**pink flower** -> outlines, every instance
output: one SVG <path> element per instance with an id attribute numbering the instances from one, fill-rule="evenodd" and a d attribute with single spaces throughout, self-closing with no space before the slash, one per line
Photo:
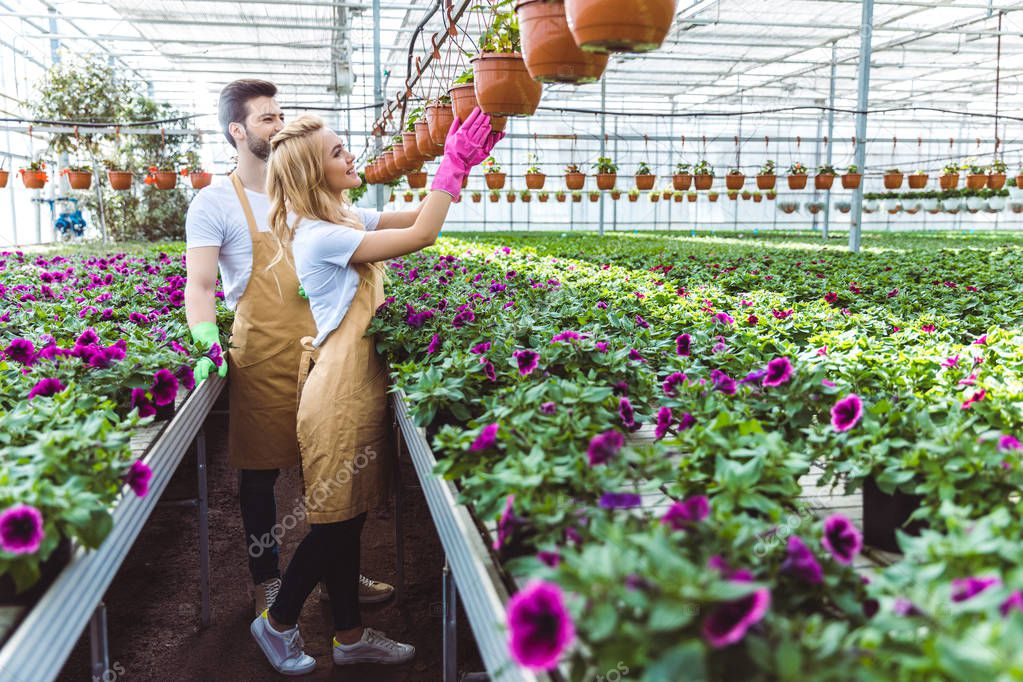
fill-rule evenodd
<path id="1" fill-rule="evenodd" d="M 662 523 L 669 526 L 674 530 L 684 530 L 690 525 L 702 521 L 708 516 L 710 511 L 708 498 L 703 495 L 697 495 L 681 501 L 676 501 L 661 518 Z"/>
<path id="2" fill-rule="evenodd" d="M 768 364 L 766 374 L 762 380 L 762 386 L 775 387 L 788 382 L 791 378 L 793 369 L 790 361 L 788 357 L 773 358 Z"/>
<path id="3" fill-rule="evenodd" d="M 30 401 L 36 397 L 48 397 L 65 390 L 65 387 L 59 379 L 55 378 L 43 378 L 38 381 L 29 393 L 28 398 Z"/>
<path id="4" fill-rule="evenodd" d="M 967 400 L 962 403 L 961 408 L 965 410 L 970 408 L 973 404 L 980 401 L 984 399 L 986 395 L 986 391 L 984 389 L 980 389 L 972 394 Z"/>
<path id="5" fill-rule="evenodd" d="M 835 514 L 827 518 L 824 523 L 824 535 L 821 542 L 831 553 L 835 560 L 842 564 L 849 565 L 862 547 L 862 536 L 849 519 L 839 514 Z"/>
<path id="6" fill-rule="evenodd" d="M 940 363 L 942 367 L 950 368 L 957 367 L 960 357 L 957 353 L 957 355 L 948 357 Z"/>
<path id="7" fill-rule="evenodd" d="M 857 394 L 853 393 L 835 403 L 831 410 L 832 421 L 832 425 L 835 430 L 839 432 L 847 431 L 858 423 L 862 415 L 862 402 Z"/>
<path id="8" fill-rule="evenodd" d="M 976 339 L 973 343 L 973 345 L 986 345 L 987 343 L 987 335 L 983 335 Z"/>
<path id="9" fill-rule="evenodd" d="M 152 476 L 152 471 L 149 466 L 140 460 L 136 460 L 132 465 L 124 477 L 125 482 L 139 498 L 147 495 L 149 488 L 149 483 Z"/>
<path id="10" fill-rule="evenodd" d="M 470 451 L 475 452 L 480 452 L 494 447 L 496 443 L 496 436 L 500 425 L 496 423 L 492 423 L 484 427 L 480 434 L 476 438 L 470 446 Z"/>
<path id="11" fill-rule="evenodd" d="M 608 430 L 590 439 L 587 455 L 590 466 L 594 466 L 606 463 L 616 455 L 624 444 L 624 439 L 622 434 L 615 430 Z"/>
<path id="12" fill-rule="evenodd" d="M 673 417 L 671 409 L 666 406 L 662 406 L 659 410 L 657 416 L 657 421 L 655 431 L 655 439 L 658 440 L 663 439 L 673 422 Z"/>
<path id="13" fill-rule="evenodd" d="M 932 333 L 936 330 L 936 326 L 932 324 L 925 324 L 920 326 L 921 331 L 925 333 Z"/>
<path id="14" fill-rule="evenodd" d="M 36 553 L 45 535 L 42 515 L 39 510 L 34 507 L 23 504 L 17 504 L 0 513 L 0 550 L 15 555 Z"/>
<path id="15" fill-rule="evenodd" d="M 734 324 L 734 320 L 728 313 L 724 312 L 718 312 L 714 317 L 716 321 L 723 324 L 728 325 Z"/>
<path id="16" fill-rule="evenodd" d="M 441 337 L 437 334 L 433 334 L 430 342 L 427 348 L 427 353 L 430 354 L 436 353 L 441 347 Z"/>
<path id="17" fill-rule="evenodd" d="M 550 670 L 556 668 L 561 655 L 573 642 L 575 635 L 574 624 L 564 602 L 564 597 L 558 585 L 543 581 L 532 581 L 508 601 L 507 614 L 510 637 L 509 646 L 512 657 L 518 664 L 534 671 Z"/>
<path id="18" fill-rule="evenodd" d="M 835 292 L 827 292 L 824 297 L 825 301 L 830 304 L 836 302 L 838 299 L 838 294 Z"/>
<path id="19" fill-rule="evenodd" d="M 513 357 L 516 359 L 520 375 L 525 376 L 529 374 L 538 367 L 539 353 L 533 350 L 525 349 L 527 350 L 517 350 L 513 352 Z"/>

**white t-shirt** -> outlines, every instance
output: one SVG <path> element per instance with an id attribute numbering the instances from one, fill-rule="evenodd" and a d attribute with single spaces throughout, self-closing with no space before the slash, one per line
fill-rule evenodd
<path id="1" fill-rule="evenodd" d="M 200 190 L 193 199 L 189 207 L 186 219 L 186 248 L 193 248 L 215 246 L 219 247 L 219 268 L 225 296 L 225 304 L 229 309 L 234 310 L 247 285 L 252 269 L 252 244 L 244 212 L 233 185 L 229 178 L 223 178 L 217 183 Z M 267 220 L 270 209 L 268 195 L 245 188 L 259 232 L 269 232 Z M 379 212 L 353 207 L 368 230 L 374 230 L 379 222 Z"/>
<path id="2" fill-rule="evenodd" d="M 377 226 L 378 218 L 372 225 L 366 224 L 366 232 L 324 221 L 302 219 L 296 231 L 293 246 L 293 254 L 297 275 L 309 299 L 312 313 L 317 326 L 317 334 L 313 345 L 319 347 L 330 333 L 340 325 L 354 298 L 360 282 L 360 276 L 355 267 L 349 267 L 350 259 L 366 234 Z"/>

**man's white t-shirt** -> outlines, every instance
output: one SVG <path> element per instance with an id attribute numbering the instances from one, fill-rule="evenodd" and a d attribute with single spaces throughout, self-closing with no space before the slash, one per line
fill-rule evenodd
<path id="1" fill-rule="evenodd" d="M 219 182 L 200 190 L 193 199 L 188 210 L 186 220 L 186 248 L 219 246 L 219 266 L 226 304 L 229 309 L 234 310 L 248 283 L 252 269 L 252 242 L 248 230 L 245 214 L 230 178 L 224 178 Z M 270 231 L 267 220 L 270 208 L 268 196 L 245 188 L 259 232 Z M 353 207 L 368 231 L 375 229 L 379 222 L 379 212 Z"/>

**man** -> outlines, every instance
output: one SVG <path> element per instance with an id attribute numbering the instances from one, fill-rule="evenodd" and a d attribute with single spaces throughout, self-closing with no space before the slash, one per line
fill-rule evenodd
<path id="1" fill-rule="evenodd" d="M 272 604 L 280 587 L 279 548 L 274 526 L 278 522 L 274 486 L 281 468 L 299 464 L 296 430 L 297 382 L 302 336 L 316 336 L 316 328 L 307 300 L 300 297 L 297 276 L 284 262 L 267 271 L 277 247 L 268 227 L 269 202 L 264 189 L 270 138 L 283 128 L 283 112 L 275 99 L 276 87 L 267 81 L 245 79 L 228 84 L 221 93 L 218 108 L 219 121 L 229 143 L 238 150 L 238 165 L 229 182 L 209 186 L 198 193 L 190 204 L 186 221 L 187 279 L 185 290 L 186 317 L 194 340 L 209 345 L 220 343 L 216 320 L 215 289 L 219 269 L 223 282 L 225 305 L 236 312 L 227 361 L 215 371 L 229 378 L 229 464 L 240 469 L 239 496 L 254 591 L 254 609 L 257 616 Z M 379 213 L 357 209 L 367 230 L 411 226 L 419 211 Z M 392 586 L 360 576 L 360 602 L 369 603 L 384 601 L 394 594 Z M 196 380 L 204 380 L 214 368 L 212 360 L 204 357 L 196 367 Z"/>

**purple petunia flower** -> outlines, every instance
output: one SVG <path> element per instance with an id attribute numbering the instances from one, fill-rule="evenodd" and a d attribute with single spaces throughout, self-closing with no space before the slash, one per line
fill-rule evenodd
<path id="1" fill-rule="evenodd" d="M 624 443 L 623 435 L 619 431 L 613 430 L 609 430 L 595 436 L 590 440 L 587 453 L 589 464 L 592 466 L 603 464 L 607 462 L 618 453 Z"/>
<path id="2" fill-rule="evenodd" d="M 555 413 L 557 408 L 554 402 L 549 401 L 541 404 L 540 411 L 544 414 L 550 415 Z"/>
<path id="3" fill-rule="evenodd" d="M 607 352 L 608 348 L 608 344 L 605 342 L 595 342 L 595 349 L 599 352 Z"/>
<path id="4" fill-rule="evenodd" d="M 853 393 L 840 400 L 831 408 L 832 424 L 833 428 L 837 431 L 842 432 L 849 430 L 858 423 L 862 415 L 862 402 L 860 398 L 857 394 Z"/>
<path id="5" fill-rule="evenodd" d="M 788 357 L 784 356 L 770 360 L 767 367 L 767 374 L 763 377 L 762 386 L 776 387 L 789 381 L 792 375 L 792 367 L 791 362 Z"/>
<path id="6" fill-rule="evenodd" d="M 757 383 L 761 382 L 763 378 L 767 376 L 769 370 L 765 369 L 755 370 L 748 373 L 745 377 L 741 379 L 739 383 L 747 384 L 748 383 Z"/>
<path id="7" fill-rule="evenodd" d="M 471 308 L 466 308 L 455 315 L 452 321 L 452 326 L 456 328 L 460 328 L 469 323 L 475 321 L 475 315 Z"/>
<path id="8" fill-rule="evenodd" d="M 583 337 L 579 333 L 570 330 L 566 330 L 552 337 L 551 342 L 552 343 L 575 340 L 579 340 Z"/>
<path id="9" fill-rule="evenodd" d="M 619 403 L 619 416 L 624 426 L 631 431 L 635 430 L 639 428 L 635 421 L 635 415 L 633 406 L 627 397 L 621 397 Z"/>
<path id="10" fill-rule="evenodd" d="M 513 352 L 513 356 L 517 361 L 519 371 L 520 375 L 525 376 L 529 374 L 538 367 L 539 353 L 533 350 L 525 349 L 527 350 L 517 350 Z"/>
<path id="11" fill-rule="evenodd" d="M 219 368 L 222 365 L 224 361 L 221 347 L 219 343 L 213 343 L 206 355 L 208 357 L 213 361 L 215 367 Z"/>
<path id="12" fill-rule="evenodd" d="M 958 366 L 960 357 L 957 353 L 957 355 L 948 357 L 940 363 L 942 367 L 950 368 Z"/>
<path id="13" fill-rule="evenodd" d="M 147 495 L 149 488 L 149 483 L 152 476 L 152 471 L 150 467 L 140 460 L 135 460 L 124 477 L 125 482 L 139 498 Z"/>
<path id="14" fill-rule="evenodd" d="M 737 388 L 735 380 L 723 371 L 714 369 L 711 373 L 711 379 L 714 385 L 717 390 L 728 395 L 735 395 Z"/>
<path id="15" fill-rule="evenodd" d="M 99 337 L 93 328 L 88 328 L 82 332 L 76 340 L 75 345 L 80 346 L 94 345 L 99 343 Z"/>
<path id="16" fill-rule="evenodd" d="M 480 357 L 480 363 L 483 367 L 484 374 L 487 376 L 490 381 L 497 381 L 497 377 L 495 368 L 491 361 L 484 357 Z"/>
<path id="17" fill-rule="evenodd" d="M 676 354 L 680 356 L 691 356 L 691 336 L 685 332 L 676 338 Z"/>
<path id="18" fill-rule="evenodd" d="M 665 394 L 671 397 L 677 397 L 678 394 L 676 388 L 680 384 L 684 383 L 687 379 L 687 377 L 684 373 L 676 371 L 668 375 L 662 384 L 662 389 Z"/>
<path id="19" fill-rule="evenodd" d="M 1002 603 L 999 608 L 1000 613 L 1004 617 L 1008 616 L 1011 612 L 1016 611 L 1023 612 L 1023 592 L 1016 590 L 1006 599 Z"/>
<path id="20" fill-rule="evenodd" d="M 977 595 L 990 587 L 1001 584 L 1001 580 L 997 577 L 981 578 L 971 576 L 966 578 L 952 580 L 952 601 L 957 603 L 965 601 Z"/>
<path id="21" fill-rule="evenodd" d="M 723 648 L 742 640 L 748 629 L 762 619 L 770 606 L 771 598 L 769 589 L 761 588 L 742 598 L 719 605 L 708 615 L 703 624 L 703 634 L 708 643 L 714 648 Z M 744 579 L 735 582 L 746 582 Z"/>
<path id="22" fill-rule="evenodd" d="M 549 670 L 557 666 L 559 657 L 573 642 L 575 635 L 574 624 L 565 606 L 562 591 L 556 584 L 544 581 L 533 581 L 509 600 L 507 614 L 510 637 L 509 646 L 512 657 L 520 665 L 534 671 Z"/>
<path id="23" fill-rule="evenodd" d="M 692 414 L 688 413 L 684 413 L 679 420 L 678 430 L 682 431 L 686 430 L 690 428 L 694 425 L 696 421 Z"/>
<path id="24" fill-rule="evenodd" d="M 138 409 L 139 417 L 144 418 L 153 416 L 157 413 L 149 398 L 147 391 L 142 388 L 133 388 L 131 392 L 131 407 Z"/>
<path id="25" fill-rule="evenodd" d="M 470 451 L 479 452 L 493 447 L 496 443 L 496 438 L 499 426 L 498 423 L 493 423 L 486 426 L 477 437 L 470 446 Z"/>
<path id="26" fill-rule="evenodd" d="M 690 525 L 704 520 L 709 514 L 710 509 L 708 497 L 702 495 L 697 495 L 675 502 L 661 518 L 662 523 L 669 526 L 674 530 L 684 530 Z"/>
<path id="27" fill-rule="evenodd" d="M 632 508 L 640 506 L 641 502 L 641 498 L 639 494 L 631 493 L 605 492 L 601 497 L 598 505 L 602 508 L 611 510 Z"/>
<path id="28" fill-rule="evenodd" d="M 734 319 L 728 313 L 724 312 L 718 312 L 714 317 L 716 321 L 722 324 L 729 325 L 734 324 Z"/>
<path id="29" fill-rule="evenodd" d="M 190 391 L 195 388 L 194 372 L 188 365 L 182 365 L 176 370 L 175 375 L 179 382 L 185 389 Z"/>
<path id="30" fill-rule="evenodd" d="M 822 543 L 839 563 L 849 565 L 862 548 L 862 536 L 849 519 L 842 515 L 836 514 L 827 518 L 824 523 L 824 532 Z"/>
<path id="31" fill-rule="evenodd" d="M 635 349 L 630 349 L 628 357 L 631 360 L 637 361 L 645 363 L 646 361 L 640 353 Z"/>
<path id="32" fill-rule="evenodd" d="M 560 564 L 561 558 L 559 553 L 552 551 L 539 551 L 537 554 L 537 558 L 545 565 L 551 568 L 555 568 Z"/>
<path id="33" fill-rule="evenodd" d="M 23 504 L 17 504 L 0 513 L 0 550 L 13 554 L 31 554 L 37 551 L 45 535 L 44 531 L 42 514 L 34 507 Z"/>
<path id="34" fill-rule="evenodd" d="M 597 309 L 606 309 L 608 308 L 608 304 L 604 301 L 598 301 L 596 305 Z"/>
<path id="35" fill-rule="evenodd" d="M 1002 435 L 998 443 L 998 448 L 1000 451 L 1013 450 L 1018 450 L 1023 449 L 1023 444 L 1015 437 L 1011 435 Z"/>
<path id="36" fill-rule="evenodd" d="M 66 388 L 58 378 L 43 378 L 37 382 L 27 396 L 30 401 L 36 397 L 48 397 L 60 392 Z"/>
<path id="37" fill-rule="evenodd" d="M 813 553 L 799 537 L 791 536 L 788 541 L 787 556 L 781 567 L 782 572 L 788 573 L 809 584 L 821 584 L 823 580 L 822 568 Z"/>
<path id="38" fill-rule="evenodd" d="M 492 546 L 495 551 L 499 550 L 506 544 L 508 539 L 517 527 L 523 524 L 523 519 L 513 514 L 515 495 L 509 494 L 506 498 L 506 503 L 503 511 L 498 521 L 497 532 L 497 536 L 494 540 Z"/>
<path id="39" fill-rule="evenodd" d="M 36 360 L 36 353 L 34 345 L 30 340 L 22 338 L 14 338 L 4 350 L 4 354 L 7 359 L 25 365 L 30 365 Z"/>
<path id="40" fill-rule="evenodd" d="M 160 369 L 155 373 L 153 383 L 151 387 L 154 403 L 158 406 L 168 405 L 173 403 L 178 393 L 178 381 L 175 375 L 166 369 Z"/>
<path id="41" fill-rule="evenodd" d="M 662 406 L 659 410 L 657 416 L 657 422 L 655 430 L 655 439 L 658 440 L 662 439 L 666 435 L 674 420 L 672 412 L 670 408 L 666 406 Z"/>
<path id="42" fill-rule="evenodd" d="M 635 321 L 636 325 L 642 328 L 647 329 L 651 326 L 649 324 L 641 315 L 637 314 L 635 316 Z"/>
<path id="43" fill-rule="evenodd" d="M 482 355 L 491 349 L 491 342 L 487 341 L 477 344 L 470 349 L 470 353 Z"/>
<path id="44" fill-rule="evenodd" d="M 436 353 L 441 347 L 441 339 L 438 334 L 434 334 L 427 348 L 427 353 L 430 354 Z"/>

